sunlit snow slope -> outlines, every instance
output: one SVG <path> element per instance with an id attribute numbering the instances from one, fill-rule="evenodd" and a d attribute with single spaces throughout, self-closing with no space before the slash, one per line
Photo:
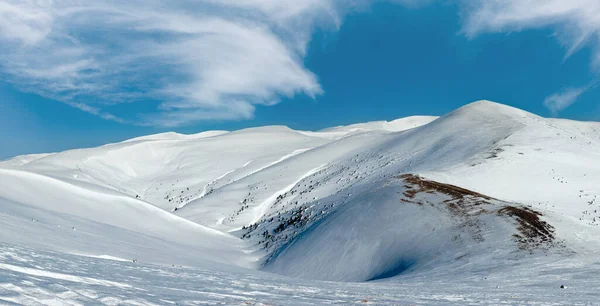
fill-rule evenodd
<path id="1" fill-rule="evenodd" d="M 17 157 L 0 163 L 0 243 L 73 255 L 141 260 L 149 264 L 190 266 L 234 273 L 245 267 L 299 278 L 338 281 L 396 280 L 419 275 L 445 275 L 450 279 L 478 271 L 509 273 L 502 263 L 513 262 L 515 270 L 524 265 L 570 260 L 589 264 L 600 249 L 600 123 L 549 119 L 493 102 L 477 101 L 441 117 L 410 117 L 388 122 L 375 122 L 328 129 L 316 132 L 297 131 L 281 126 L 260 127 L 231 132 L 214 131 L 191 135 L 168 133 L 148 136 L 95 148 Z"/>

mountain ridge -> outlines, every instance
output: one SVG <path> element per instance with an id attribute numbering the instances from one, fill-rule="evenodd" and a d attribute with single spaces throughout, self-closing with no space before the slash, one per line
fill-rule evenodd
<path id="1" fill-rule="evenodd" d="M 600 124 L 545 118 L 505 105 L 479 100 L 440 117 L 419 117 L 338 127 L 316 132 L 296 131 L 284 126 L 253 128 L 230 132 L 215 131 L 191 135 L 157 134 L 94 148 L 72 150 L 51 154 L 22 156 L 0 163 L 0 218 L 7 229 L 0 234 L 0 243 L 86 256 L 142 260 L 150 264 L 182 265 L 230 273 L 247 273 L 248 269 L 296 278 L 342 282 L 398 282 L 439 276 L 448 281 L 485 271 L 490 275 L 504 275 L 546 264 L 594 264 L 590 255 L 600 250 Z"/>

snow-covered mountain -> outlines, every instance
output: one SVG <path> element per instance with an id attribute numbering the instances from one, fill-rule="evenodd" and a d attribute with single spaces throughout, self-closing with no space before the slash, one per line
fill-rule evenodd
<path id="1" fill-rule="evenodd" d="M 0 163 L 0 273 L 12 276 L 0 281 L 0 301 L 19 303 L 113 302 L 155 304 L 204 302 L 297 304 L 367 302 L 378 304 L 412 302 L 457 303 L 592 302 L 595 274 L 599 272 L 600 230 L 600 123 L 543 118 L 521 110 L 488 101 L 478 101 L 439 118 L 423 116 L 337 127 L 315 132 L 297 131 L 281 126 L 260 127 L 231 132 L 213 131 L 192 135 L 168 133 L 142 137 L 100 147 L 47 154 L 20 156 Z M 195 281 L 208 289 L 197 291 L 184 282 L 200 275 L 205 279 Z M 151 275 L 159 273 L 161 285 L 154 282 Z M 223 286 L 209 285 L 206 277 Z"/>

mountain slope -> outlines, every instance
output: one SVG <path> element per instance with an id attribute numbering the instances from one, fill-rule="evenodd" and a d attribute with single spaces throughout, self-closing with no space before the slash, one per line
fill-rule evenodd
<path id="1" fill-rule="evenodd" d="M 411 117 L 389 122 L 379 122 L 332 128 L 317 132 L 297 131 L 280 126 L 254 128 L 231 132 L 216 131 L 190 135 L 170 133 L 148 136 L 95 148 L 19 157 L 0 163 L 0 217 L 8 230 L 0 234 L 0 242 L 73 254 L 138 259 L 149 263 L 184 265 L 241 273 L 238 267 L 252 268 L 299 278 L 341 281 L 392 281 L 444 274 L 447 280 L 485 270 L 488 275 L 503 275 L 532 266 L 568 260 L 589 264 L 600 249 L 600 161 L 600 123 L 543 118 L 518 109 L 487 101 L 478 101 L 441 117 Z M 497 264 L 511 262 L 510 268 Z"/>
<path id="2" fill-rule="evenodd" d="M 454 186 L 430 181 L 411 175 L 403 175 L 376 189 L 372 188 L 337 208 L 329 217 L 314 223 L 294 239 L 272 258 L 266 267 L 268 271 L 300 277 L 340 281 L 364 281 L 381 279 L 414 272 L 422 273 L 430 269 L 443 267 L 447 270 L 460 270 L 462 265 L 479 261 L 486 262 L 482 258 L 488 259 L 491 252 L 495 257 L 507 259 L 513 258 L 521 251 L 548 250 L 559 245 L 555 240 L 553 227 L 540 219 L 540 214 L 524 207 L 495 199 Z M 289 235 L 288 226 L 298 229 L 297 222 L 289 222 L 274 232 Z"/>

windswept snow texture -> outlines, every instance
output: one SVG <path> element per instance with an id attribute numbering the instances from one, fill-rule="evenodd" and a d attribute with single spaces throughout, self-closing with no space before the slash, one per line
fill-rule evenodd
<path id="1" fill-rule="evenodd" d="M 422 116 L 332 128 L 316 132 L 297 131 L 281 126 L 260 127 L 231 132 L 211 131 L 193 135 L 167 133 L 142 137 L 100 147 L 47 154 L 21 156 L 0 163 L 0 304 L 135 304 L 139 305 L 200 304 L 254 305 L 367 304 L 594 304 L 597 300 L 600 241 L 600 123 L 548 119 L 493 102 L 477 101 L 439 118 Z"/>

